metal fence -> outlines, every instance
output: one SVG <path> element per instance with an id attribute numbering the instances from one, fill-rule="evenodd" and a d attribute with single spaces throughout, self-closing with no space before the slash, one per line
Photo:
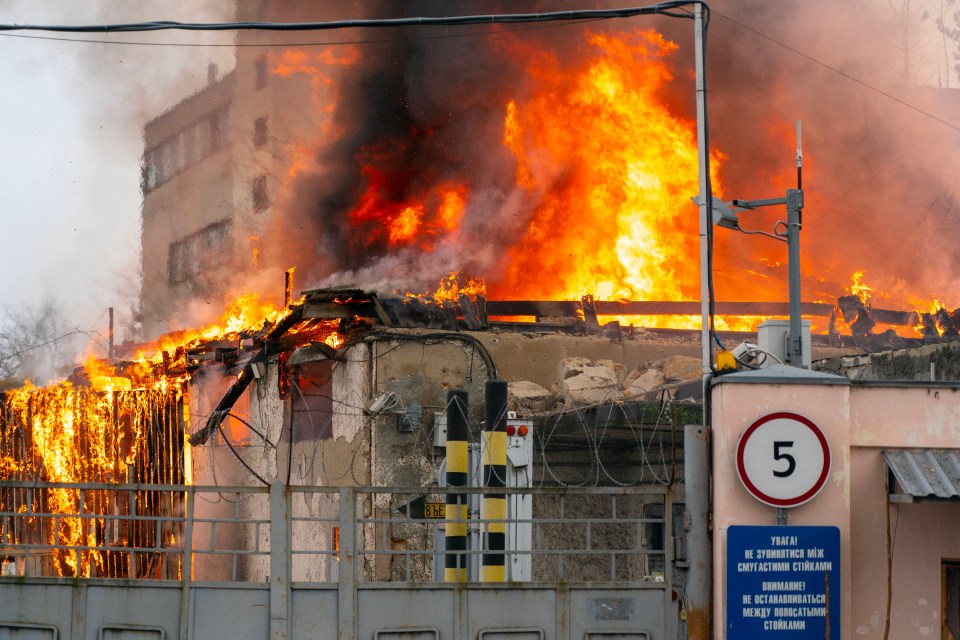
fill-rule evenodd
<path id="1" fill-rule="evenodd" d="M 444 560 L 443 530 L 451 521 L 436 518 L 449 492 L 455 491 L 470 505 L 483 489 L 319 487 L 205 487 L 157 485 L 68 485 L 32 482 L 0 483 L 0 559 L 5 577 L 0 577 L 0 637 L 68 639 L 227 638 L 379 638 L 383 640 L 456 638 L 600 638 L 645 639 L 675 637 L 681 618 L 672 576 L 673 545 L 669 487 L 503 490 L 503 494 L 532 498 L 531 516 L 519 519 L 509 510 L 502 521 L 465 520 L 475 540 L 493 523 L 529 527 L 530 548 L 507 549 L 506 556 L 529 559 L 529 582 L 450 584 L 434 579 Z M 126 507 L 113 513 L 88 513 L 82 508 L 90 491 Z M 69 491 L 78 509 L 70 513 L 51 512 L 51 491 Z M 463 553 L 476 562 L 485 550 L 473 546 Z M 81 579 L 61 577 L 72 566 Z M 138 515 L 141 506 L 153 515 Z"/>
<path id="2" fill-rule="evenodd" d="M 558 489 L 504 489 L 508 507 L 504 520 L 481 520 L 473 513 L 464 521 L 432 517 L 442 513 L 447 494 L 454 492 L 471 505 L 482 495 L 483 489 L 331 487 L 213 487 L 121 484 L 1 483 L 0 552 L 4 575 L 262 582 L 270 579 L 271 553 L 289 553 L 292 580 L 303 582 L 337 582 L 344 569 L 343 544 L 351 540 L 351 568 L 356 580 L 368 582 L 442 582 L 443 534 L 448 523 L 466 522 L 473 542 L 464 552 L 470 565 L 479 563 L 484 535 L 491 524 L 505 523 L 510 531 L 525 529 L 529 543 L 506 549 L 506 579 L 517 580 L 511 568 L 523 562 L 529 567 L 527 578 L 535 581 L 626 582 L 667 580 L 669 550 L 663 541 L 671 515 L 666 487 Z M 85 512 L 85 497 L 94 494 L 128 507 L 113 514 Z M 530 497 L 534 508 L 522 518 L 511 512 L 514 497 Z M 50 506 L 59 503 L 80 505 L 76 512 L 52 512 Z M 68 502 L 54 499 L 56 493 L 70 493 Z M 285 544 L 283 549 L 271 549 L 278 540 Z"/>

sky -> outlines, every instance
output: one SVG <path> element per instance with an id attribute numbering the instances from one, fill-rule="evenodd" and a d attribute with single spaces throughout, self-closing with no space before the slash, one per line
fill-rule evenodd
<path id="1" fill-rule="evenodd" d="M 16 32 L 0 34 L 0 76 L 4 83 L 1 112 L 4 144 L 0 148 L 0 190 L 2 194 L 3 248 L 0 252 L 0 313 L 35 306 L 43 296 L 58 302 L 73 326 L 105 332 L 107 307 L 113 306 L 122 314 L 137 291 L 141 197 L 139 182 L 143 124 L 206 83 L 208 63 L 214 62 L 225 72 L 233 65 L 231 47 L 186 47 L 70 42 L 43 38 L 93 38 L 88 35 Z M 214 21 L 231 18 L 228 3 L 181 2 L 166 0 L 139 3 L 98 1 L 78 3 L 0 0 L 0 22 L 27 24 L 93 24 L 161 19 L 192 21 Z M 174 43 L 207 42 L 230 43 L 230 35 L 166 33 L 131 36 L 113 35 L 100 39 Z"/>
<path id="2" fill-rule="evenodd" d="M 152 45 L 69 42 L 62 38 L 91 39 L 95 36 L 26 32 L 0 33 L 0 76 L 4 83 L 2 111 L 3 144 L 0 148 L 0 188 L 3 216 L 2 250 L 0 254 L 0 314 L 35 304 L 45 296 L 57 301 L 74 327 L 104 331 L 107 307 L 114 306 L 122 315 L 137 295 L 141 199 L 140 180 L 143 124 L 206 83 L 208 63 L 217 63 L 222 74 L 233 66 L 233 52 L 229 46 L 157 46 L 163 44 L 229 44 L 232 34 L 164 32 L 102 36 L 99 40 L 148 42 Z M 232 8 L 228 2 L 155 0 L 149 3 L 114 0 L 68 3 L 45 0 L 0 0 L 0 23 L 91 24 L 152 20 L 217 21 L 231 19 Z M 914 81 L 941 87 L 949 79 L 948 70 L 953 64 L 933 24 L 934 12 L 943 4 L 932 0 L 858 0 L 850 5 L 892 15 L 905 11 L 909 56 L 896 55 Z M 796 42 L 796 47 L 814 50 L 815 42 Z M 888 34 L 892 50 L 903 44 Z M 780 0 L 776 4 L 790 5 L 796 11 L 796 3 Z M 827 20 L 829 16 L 811 16 L 811 20 Z"/>

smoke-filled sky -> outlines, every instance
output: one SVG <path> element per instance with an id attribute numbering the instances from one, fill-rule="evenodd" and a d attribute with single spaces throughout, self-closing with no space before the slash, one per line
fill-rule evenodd
<path id="1" fill-rule="evenodd" d="M 138 288 L 140 209 L 140 165 L 143 124 L 206 83 L 208 63 L 218 63 L 224 71 L 233 66 L 233 48 L 156 46 L 67 42 L 66 38 L 161 43 L 231 43 L 232 35 L 167 33 L 96 38 L 89 35 L 14 32 L 0 34 L 0 76 L 3 80 L 2 118 L 3 143 L 0 147 L 0 186 L 3 227 L 0 255 L 0 313 L 37 305 L 44 296 L 59 301 L 71 326 L 105 333 L 107 307 L 114 306 L 122 315 Z M 27 24 L 94 24 L 155 19 L 219 21 L 233 18 L 229 3 L 165 0 L 141 4 L 114 0 L 68 3 L 52 0 L 0 0 L 0 22 Z"/>
<path id="2" fill-rule="evenodd" d="M 953 284 L 960 260 L 952 247 L 960 229 L 956 200 L 957 130 L 920 112 L 960 125 L 960 108 L 950 111 L 932 97 L 901 91 L 903 84 L 960 88 L 954 69 L 959 44 L 936 31 L 935 20 L 942 15 L 948 27 L 955 27 L 953 6 L 936 1 L 716 0 L 709 44 L 712 143 L 727 155 L 726 195 L 741 198 L 776 197 L 770 186 L 791 187 L 794 119 L 803 119 L 807 160 L 804 186 L 820 210 L 809 211 L 805 237 L 808 275 L 843 284 L 850 264 L 859 264 L 884 289 L 944 296 L 947 305 L 960 305 L 960 288 Z M 160 32 L 101 37 L 19 32 L 0 34 L 0 74 L 4 88 L 0 182 L 4 223 L 0 256 L 0 312 L 32 304 L 44 295 L 60 300 L 73 326 L 103 330 L 107 306 L 127 307 L 138 287 L 141 125 L 205 84 L 209 62 L 226 72 L 233 64 L 232 48 L 103 44 L 27 39 L 36 36 L 172 44 L 229 44 L 232 34 Z M 167 0 L 141 4 L 109 0 L 79 3 L 0 0 L 0 22 L 89 24 L 151 20 L 229 21 L 233 10 L 228 2 Z M 427 81 L 454 46 L 440 41 L 432 58 L 429 45 L 403 54 L 411 72 L 386 76 L 402 83 L 385 90 L 406 94 L 411 114 L 444 105 Z M 379 3 L 364 8 L 383 17 L 419 13 L 477 13 L 512 7 L 513 3 L 462 0 L 454 2 Z M 690 22 L 657 19 L 656 26 L 668 25 L 681 48 L 682 69 L 692 60 Z M 544 0 L 535 4 L 537 10 L 589 8 L 614 4 L 589 0 Z M 725 255 L 750 252 L 754 241 L 722 240 Z M 340 266 L 358 272 L 371 265 L 347 257 Z M 674 97 L 692 114 L 693 95 Z M 340 17 L 351 17 L 349 3 Z"/>

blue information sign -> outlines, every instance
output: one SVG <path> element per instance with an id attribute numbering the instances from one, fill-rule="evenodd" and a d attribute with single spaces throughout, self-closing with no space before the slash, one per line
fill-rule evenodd
<path id="1" fill-rule="evenodd" d="M 727 595 L 726 604 L 727 638 L 731 640 L 772 638 L 785 639 L 805 639 L 810 638 L 840 640 L 840 537 L 838 528 L 830 526 L 730 526 L 727 533 Z"/>

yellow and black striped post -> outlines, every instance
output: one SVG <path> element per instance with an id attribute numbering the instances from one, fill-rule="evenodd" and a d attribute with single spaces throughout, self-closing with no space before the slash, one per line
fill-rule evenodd
<path id="1" fill-rule="evenodd" d="M 507 437 L 505 429 L 507 404 L 507 382 L 491 379 L 485 385 L 485 423 L 482 436 L 484 440 L 483 453 L 483 470 L 484 488 L 504 488 L 506 484 L 506 453 Z M 481 505 L 481 519 L 485 527 L 485 551 L 482 557 L 481 582 L 502 582 L 506 580 L 505 571 L 506 517 L 506 496 L 502 493 L 484 493 Z"/>
<path id="2" fill-rule="evenodd" d="M 448 390 L 447 405 L 446 487 L 466 487 L 468 483 L 468 440 L 467 411 L 468 393 L 463 390 Z M 451 491 L 447 493 L 445 515 L 446 522 L 445 533 L 445 547 L 444 582 L 463 582 L 467 580 L 467 537 L 468 495 Z"/>

